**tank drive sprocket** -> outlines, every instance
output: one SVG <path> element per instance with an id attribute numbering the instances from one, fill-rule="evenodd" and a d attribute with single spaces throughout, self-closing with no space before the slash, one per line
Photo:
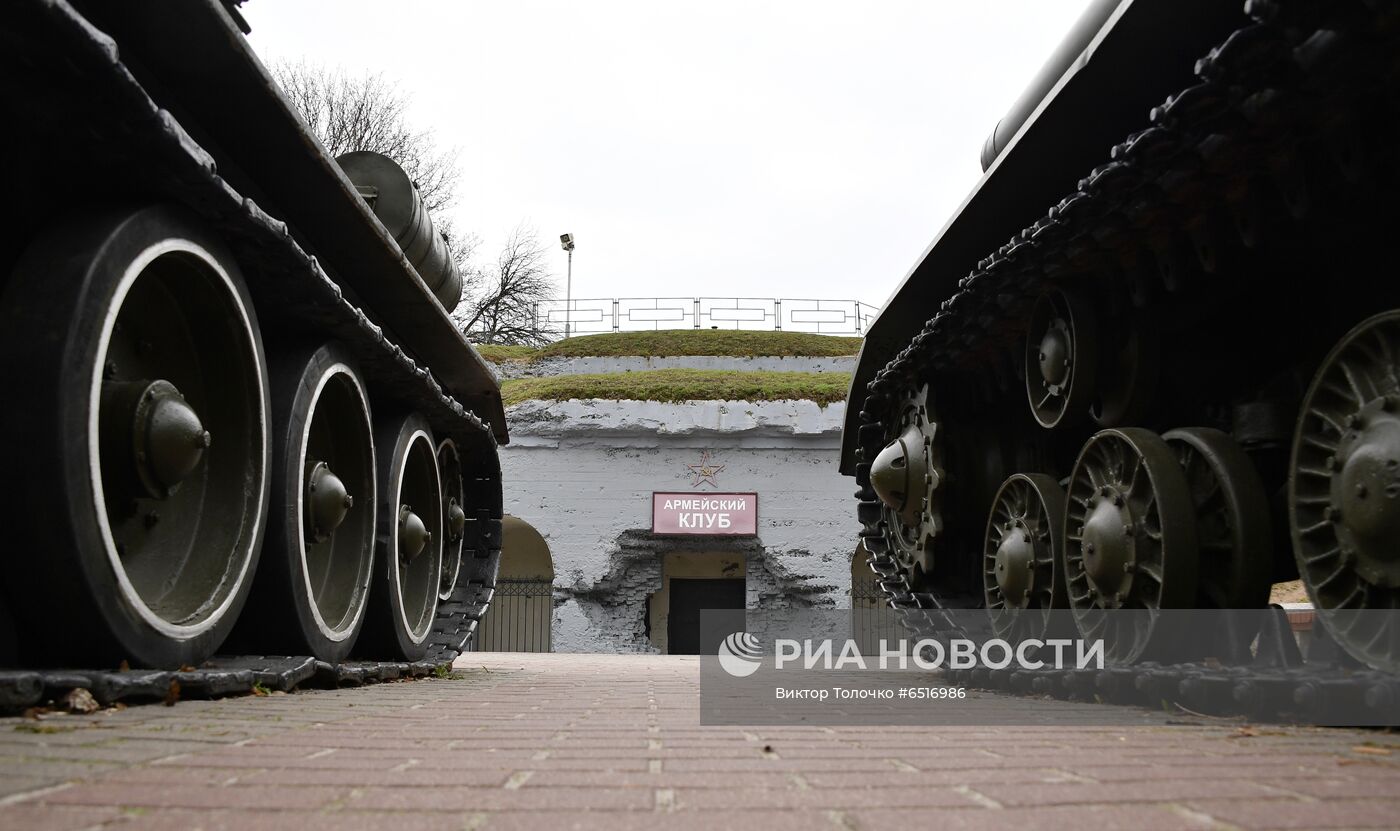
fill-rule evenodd
<path id="1" fill-rule="evenodd" d="M 933 412 L 927 384 L 905 391 L 898 401 L 885 436 L 887 442 L 873 460 L 870 471 L 870 483 L 881 503 L 881 521 L 890 552 L 915 585 L 933 569 L 934 544 L 943 527 L 940 492 L 945 474 L 940 446 L 939 424 Z"/>

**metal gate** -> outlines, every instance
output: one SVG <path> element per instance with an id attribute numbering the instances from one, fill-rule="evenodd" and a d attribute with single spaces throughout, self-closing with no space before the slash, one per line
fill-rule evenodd
<path id="1" fill-rule="evenodd" d="M 551 631 L 553 600 L 552 580 L 545 578 L 499 579 L 491 604 L 478 629 L 473 645 L 474 651 L 489 652 L 550 652 L 552 648 Z"/>
<path id="2" fill-rule="evenodd" d="M 851 613 L 852 637 L 863 655 L 878 655 L 882 638 L 889 641 L 891 647 L 902 636 L 902 628 L 895 610 L 889 607 L 886 597 L 874 578 L 853 579 L 851 590 Z"/>

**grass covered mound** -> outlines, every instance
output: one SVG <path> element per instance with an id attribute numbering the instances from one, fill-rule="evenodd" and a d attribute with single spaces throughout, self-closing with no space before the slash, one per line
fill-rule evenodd
<path id="1" fill-rule="evenodd" d="M 675 402 L 695 400 L 743 400 L 748 401 L 811 400 L 823 405 L 846 400 L 850 377 L 844 373 L 767 372 L 685 369 L 665 369 L 621 373 L 589 374 L 507 380 L 502 385 L 502 397 L 506 407 L 528 400 L 600 399 Z"/>
<path id="2" fill-rule="evenodd" d="M 482 344 L 474 347 L 483 359 L 494 363 L 513 362 L 526 362 L 534 359 L 538 354 L 538 348 L 526 346 Z"/>
<path id="3" fill-rule="evenodd" d="M 736 357 L 781 356 L 824 357 L 857 355 L 863 340 L 857 337 L 842 337 L 795 332 L 682 329 L 676 330 L 614 333 L 584 336 L 561 340 L 539 349 L 527 347 L 482 345 L 476 347 L 485 359 L 495 362 L 508 361 L 528 361 L 552 357 L 605 357 L 617 356 L 640 357 L 705 356 Z"/>

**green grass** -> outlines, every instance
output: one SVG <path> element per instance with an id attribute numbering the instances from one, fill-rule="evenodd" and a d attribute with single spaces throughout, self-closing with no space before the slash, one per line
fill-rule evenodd
<path id="1" fill-rule="evenodd" d="M 811 400 L 821 404 L 846 400 L 850 377 L 844 373 L 773 372 L 684 369 L 666 369 L 623 373 L 589 374 L 507 380 L 502 385 L 502 396 L 506 407 L 527 400 L 607 399 L 676 402 L 695 400 L 744 400 L 748 401 Z"/>
<path id="2" fill-rule="evenodd" d="M 615 333 L 577 337 L 555 342 L 539 350 L 538 357 L 638 356 L 647 357 L 688 356 L 799 356 L 822 357 L 856 355 L 859 351 L 863 339 L 791 332 L 683 329 L 656 331 Z"/>
<path id="3" fill-rule="evenodd" d="M 533 347 L 525 346 L 484 344 L 486 345 L 475 345 L 475 349 L 486 360 L 494 363 L 511 362 L 523 362 L 533 360 L 537 355 L 539 350 Z"/>

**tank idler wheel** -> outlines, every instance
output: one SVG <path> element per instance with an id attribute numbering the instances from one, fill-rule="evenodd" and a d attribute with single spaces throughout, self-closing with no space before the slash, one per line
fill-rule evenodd
<path id="1" fill-rule="evenodd" d="M 175 667 L 203 662 L 226 638 L 250 591 L 266 520 L 269 460 L 267 381 L 258 324 L 236 262 L 216 237 L 174 208 L 160 206 L 108 211 L 75 218 L 34 243 L 20 261 L 0 305 L 0 352 L 8 356 L 0 384 L 18 397 L 2 408 L 0 430 L 16 447 L 17 464 L 7 474 L 23 487 L 3 502 L 12 579 L 5 585 L 27 662 L 68 665 Z"/>
<path id="2" fill-rule="evenodd" d="M 1018 474 L 1007 479 L 995 497 L 985 536 L 983 567 L 984 597 L 997 637 L 1016 642 L 1030 638 L 1045 639 L 1051 626 L 1051 610 L 1067 609 L 1062 553 L 1065 494 L 1053 477 L 1041 474 Z"/>
<path id="3" fill-rule="evenodd" d="M 1162 436 L 1177 455 L 1193 499 L 1200 556 L 1198 568 L 1199 588 L 1195 604 L 1199 608 L 1230 609 L 1257 609 L 1266 607 L 1271 589 L 1272 538 L 1268 498 L 1259 475 L 1242 449 L 1226 433 L 1210 428 L 1180 428 Z"/>
<path id="4" fill-rule="evenodd" d="M 933 540 L 942 532 L 941 487 L 944 475 L 938 424 L 932 412 L 928 386 L 923 384 L 919 389 L 906 392 L 897 405 L 886 435 L 887 443 L 871 464 L 870 482 L 880 501 L 882 525 L 892 553 L 913 582 L 933 570 Z"/>
<path id="5" fill-rule="evenodd" d="M 368 613 L 356 652 L 365 659 L 417 661 L 424 657 L 437 608 L 444 551 L 443 510 L 445 502 L 439 476 L 437 446 L 425 417 L 415 414 L 379 420 L 375 437 L 379 489 L 376 551 Z"/>
<path id="6" fill-rule="evenodd" d="M 1098 369 L 1097 337 L 1098 331 L 1096 315 L 1089 297 L 1075 290 L 1052 290 L 1041 296 L 1034 306 L 1027 334 L 1025 354 L 1025 381 L 1029 403 L 1036 421 L 1043 427 L 1050 429 L 1075 422 L 1086 414 L 1095 397 Z"/>
<path id="7" fill-rule="evenodd" d="M 1357 659 L 1387 672 L 1400 672 L 1400 623 L 1395 614 L 1400 605 L 1400 379 L 1400 309 L 1369 318 L 1347 334 L 1324 359 L 1304 398 L 1291 452 L 1288 495 L 1294 551 L 1301 576 L 1320 618 L 1336 642 Z"/>
<path id="8" fill-rule="evenodd" d="M 443 528 L 444 548 L 439 590 L 439 600 L 448 601 L 458 581 L 464 543 L 466 520 L 461 458 L 456 443 L 449 438 L 439 442 L 437 454 L 444 500 L 443 509 L 444 524 Z"/>
<path id="9" fill-rule="evenodd" d="M 307 654 L 331 663 L 347 658 L 363 624 L 374 554 L 376 481 L 372 424 L 365 385 L 353 357 L 337 345 L 294 349 L 271 361 L 271 380 L 274 444 L 273 504 L 263 556 L 250 601 L 251 614 L 244 615 L 230 641 L 230 648 L 255 654 Z"/>
<path id="10" fill-rule="evenodd" d="M 1190 607 L 1196 590 L 1198 558 L 1194 506 L 1184 473 L 1168 443 L 1152 432 L 1138 427 L 1103 430 L 1086 442 L 1072 471 L 1068 492 L 1064 552 L 1068 599 L 1081 634 L 1088 640 L 1104 639 L 1106 660 L 1116 665 L 1139 661 L 1152 648 L 1159 610 Z"/>

